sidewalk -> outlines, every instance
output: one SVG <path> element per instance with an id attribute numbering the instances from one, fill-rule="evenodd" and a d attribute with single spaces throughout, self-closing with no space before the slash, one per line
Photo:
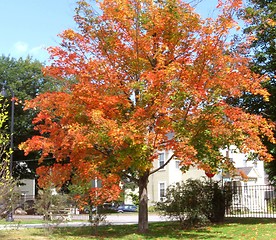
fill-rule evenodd
<path id="1" fill-rule="evenodd" d="M 73 215 L 72 217 L 72 221 L 70 222 L 65 222 L 57 224 L 53 223 L 41 223 L 29 224 L 13 223 L 13 222 L 5 224 L 0 225 L 0 230 L 16 229 L 29 228 L 45 228 L 58 226 L 59 227 L 81 227 L 88 226 L 92 225 L 88 222 L 88 216 L 87 214 L 84 214 L 80 215 Z M 138 214 L 136 213 L 123 213 L 121 214 L 113 214 L 107 215 L 106 220 L 102 225 L 119 225 L 138 224 Z M 28 220 L 35 219 L 42 220 L 43 218 L 42 216 L 34 215 L 14 215 L 14 217 L 15 221 L 22 220 Z M 168 219 L 160 216 L 156 214 L 149 214 L 148 218 L 149 222 L 154 222 L 167 221 Z"/>

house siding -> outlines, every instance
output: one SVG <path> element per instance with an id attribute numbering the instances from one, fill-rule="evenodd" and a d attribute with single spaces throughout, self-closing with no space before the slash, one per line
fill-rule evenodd
<path id="1" fill-rule="evenodd" d="M 169 164 L 162 169 L 150 176 L 148 186 L 149 206 L 153 205 L 160 200 L 159 185 L 162 181 L 165 185 L 167 187 L 174 184 L 178 182 L 184 181 L 184 182 L 188 179 L 199 179 L 206 178 L 205 172 L 202 170 L 195 167 L 190 167 L 190 169 L 183 173 L 180 169 L 176 167 L 176 163 L 177 159 L 172 159 Z M 247 161 L 248 155 L 242 153 L 234 146 L 230 146 L 230 149 L 221 150 L 221 154 L 226 157 L 228 157 L 233 160 L 233 163 L 236 168 L 241 168 L 251 169 L 248 173 L 248 179 L 241 179 L 241 177 L 236 178 L 224 178 L 222 170 L 218 172 L 212 179 L 216 181 L 227 182 L 231 182 L 235 181 L 239 186 L 251 186 L 262 185 L 266 184 L 266 177 L 264 169 L 264 165 L 263 161 Z M 172 155 L 174 151 L 168 150 L 170 151 L 159 151 L 164 154 L 165 163 Z M 153 170 L 159 167 L 157 159 L 153 164 Z"/>
<path id="2" fill-rule="evenodd" d="M 179 169 L 181 168 L 177 168 L 177 163 L 178 159 L 172 159 L 164 168 L 153 174 L 149 176 L 148 190 L 149 206 L 153 205 L 157 202 L 161 200 L 160 197 L 160 183 L 164 183 L 165 184 L 165 188 L 178 182 L 185 181 L 190 178 L 197 179 L 197 178 L 201 178 L 205 176 L 204 170 L 200 170 L 194 167 L 191 167 L 190 170 L 184 173 Z M 163 151 L 159 153 L 164 153 L 165 161 L 169 159 L 172 155 L 174 151 L 168 150 L 170 151 Z M 153 169 L 159 168 L 159 164 L 157 159 L 153 164 Z"/>

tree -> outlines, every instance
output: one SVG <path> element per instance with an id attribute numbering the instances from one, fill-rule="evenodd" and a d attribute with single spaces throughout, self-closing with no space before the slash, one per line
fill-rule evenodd
<path id="1" fill-rule="evenodd" d="M 5 101 L 3 103 L 3 100 L 1 96 L 0 98 L 1 102 L 0 107 L 0 217 L 3 217 L 7 215 L 13 208 L 12 203 L 15 196 L 15 192 L 14 191 L 16 186 L 16 182 L 11 175 L 10 170 L 10 156 L 12 152 L 9 146 L 10 146 L 10 135 L 6 133 L 7 123 L 6 123 L 8 119 L 8 113 L 6 109 L 7 105 Z"/>
<path id="2" fill-rule="evenodd" d="M 264 86 L 270 94 L 269 101 L 264 101 L 261 96 L 247 96 L 242 102 L 245 109 L 250 112 L 261 114 L 266 118 L 270 119 L 275 122 L 276 120 L 276 81 L 275 77 L 276 73 L 276 45 L 275 41 L 276 37 L 276 2 L 269 0 L 249 0 L 249 6 L 245 9 L 243 17 L 248 21 L 248 23 L 245 29 L 245 34 L 254 35 L 255 37 L 251 44 L 251 48 L 253 52 L 252 66 L 251 67 L 254 72 L 261 74 L 267 75 L 270 77 L 270 81 L 265 83 Z M 273 156 L 274 161 L 266 163 L 266 168 L 270 181 L 274 184 L 276 184 L 276 145 L 264 139 L 264 144 L 268 147 L 269 151 Z"/>
<path id="3" fill-rule="evenodd" d="M 37 165 L 37 161 L 35 160 L 39 156 L 37 153 L 33 153 L 26 157 L 23 152 L 19 150 L 17 146 L 22 142 L 38 133 L 33 129 L 32 120 L 36 115 L 36 111 L 32 110 L 24 111 L 25 101 L 35 98 L 39 93 L 52 90 L 59 87 L 53 78 L 43 76 L 42 70 L 43 64 L 40 62 L 29 57 L 25 59 L 21 58 L 17 59 L 10 57 L 0 56 L 0 82 L 8 85 L 14 92 L 16 99 L 15 111 L 14 140 L 14 164 L 13 175 L 16 177 L 20 176 L 22 178 L 33 178 L 34 176 Z M 9 95 L 5 97 L 9 100 L 11 92 L 6 91 L 7 95 Z M 23 160 L 28 160 L 23 164 Z M 12 116 L 10 112 L 8 116 Z"/>
<path id="4" fill-rule="evenodd" d="M 247 113 L 240 108 L 229 105 L 225 100 L 230 96 L 240 96 L 245 91 L 269 97 L 260 84 L 267 79 L 252 72 L 248 67 L 249 59 L 237 52 L 231 52 L 230 48 L 234 43 L 228 40 L 229 30 L 236 25 L 232 17 L 234 11 L 240 8 L 241 1 L 229 0 L 224 4 L 220 0 L 221 14 L 217 19 L 201 19 L 188 4 L 177 0 L 151 1 L 105 0 L 99 4 L 100 15 L 85 1 L 79 1 L 75 18 L 79 30 L 68 29 L 61 34 L 62 42 L 60 47 L 50 48 L 53 63 L 45 69 L 45 73 L 59 79 L 64 83 L 62 91 L 42 94 L 28 103 L 27 108 L 40 109 L 37 116 L 33 121 L 41 135 L 36 136 L 21 145 L 26 154 L 34 150 L 41 150 L 43 159 L 52 154 L 59 163 L 69 158 L 68 168 L 77 169 L 84 163 L 88 163 L 101 174 L 106 175 L 113 173 L 124 179 L 129 179 L 139 186 L 139 232 L 148 231 L 148 208 L 147 185 L 149 176 L 162 168 L 175 158 L 180 159 L 183 167 L 195 165 L 201 168 L 211 170 L 231 164 L 218 150 L 234 143 L 243 151 L 254 150 L 262 159 L 267 160 L 271 158 L 258 136 L 266 136 L 273 142 L 272 124 L 261 116 Z M 158 156 L 158 150 L 173 149 L 173 155 L 159 168 L 153 169 L 153 162 Z"/>

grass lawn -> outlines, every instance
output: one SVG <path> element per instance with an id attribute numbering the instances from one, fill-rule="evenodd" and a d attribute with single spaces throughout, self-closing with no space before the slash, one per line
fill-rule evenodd
<path id="1" fill-rule="evenodd" d="M 150 223 L 150 231 L 145 235 L 141 235 L 137 233 L 137 225 L 105 226 L 99 227 L 96 234 L 95 229 L 89 227 L 75 228 L 58 228 L 49 230 L 45 229 L 31 229 L 9 230 L 0 231 L 0 240 L 54 240 L 58 239 L 69 240 L 113 239 L 128 240 L 173 239 L 250 239 L 250 240 L 254 239 L 271 240 L 276 239 L 276 219 L 226 219 L 224 224 L 209 226 L 201 229 L 187 230 L 181 230 L 176 222 L 156 223 Z"/>
<path id="2" fill-rule="evenodd" d="M 1 219 L 0 221 L 0 225 L 4 225 L 17 224 L 34 224 L 45 223 L 45 221 L 37 219 L 17 219 L 12 222 L 8 222 L 4 219 Z"/>

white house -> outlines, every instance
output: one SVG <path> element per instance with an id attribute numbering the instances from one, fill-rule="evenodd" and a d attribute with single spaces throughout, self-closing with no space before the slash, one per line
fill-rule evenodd
<path id="1" fill-rule="evenodd" d="M 249 160 L 249 154 L 245 154 L 240 152 L 238 148 L 234 146 L 230 146 L 230 148 L 228 149 L 221 150 L 222 155 L 229 158 L 233 163 L 237 170 L 235 175 L 233 176 L 226 175 L 221 172 L 215 177 L 221 180 L 222 178 L 224 182 L 232 181 L 236 182 L 238 185 L 243 186 L 262 185 L 267 184 L 267 180 L 264 168 L 264 162 L 259 160 L 255 158 L 256 159 Z"/>
<path id="2" fill-rule="evenodd" d="M 26 200 L 31 200 L 35 199 L 35 179 L 22 179 L 21 178 L 20 183 L 18 187 L 18 190 L 21 196 L 21 201 L 22 199 L 25 203 Z"/>
<path id="3" fill-rule="evenodd" d="M 149 176 L 148 190 L 149 206 L 153 205 L 159 201 L 163 201 L 165 196 L 166 190 L 167 187 L 174 184 L 178 182 L 184 181 L 190 178 L 200 178 L 206 176 L 203 170 L 192 167 L 184 174 L 180 169 L 180 161 L 176 159 L 172 159 L 164 168 L 153 174 Z M 169 151 L 160 151 L 159 154 L 158 160 L 154 161 L 153 166 L 154 164 L 154 169 L 159 167 L 165 163 L 167 159 L 169 159 L 173 153 L 170 149 Z"/>
<path id="4" fill-rule="evenodd" d="M 267 177 L 264 168 L 264 162 L 256 159 L 248 160 L 248 154 L 244 154 L 239 151 L 235 146 L 231 146 L 229 150 L 223 150 L 222 153 L 225 156 L 229 157 L 233 162 L 236 169 L 235 174 L 231 176 L 222 172 L 219 173 L 216 177 L 222 180 L 224 184 L 231 184 L 233 189 L 232 204 L 232 208 L 239 210 L 243 210 L 253 212 L 266 212 L 267 208 L 267 201 L 271 191 L 270 188 L 263 186 L 268 184 Z M 273 197 L 272 195 L 269 197 Z"/>
<path id="5" fill-rule="evenodd" d="M 264 168 L 264 163 L 258 160 L 250 161 L 248 159 L 248 155 L 240 152 L 235 146 L 231 146 L 229 150 L 221 150 L 222 155 L 230 158 L 236 168 L 236 174 L 232 176 L 220 170 L 213 178 L 213 180 L 222 182 L 222 184 L 231 184 L 236 189 L 243 189 L 243 191 L 249 190 L 243 195 L 248 197 L 242 200 L 245 205 L 249 208 L 253 204 L 252 200 L 257 198 L 264 199 L 265 192 L 261 191 L 255 192 L 252 196 L 253 192 L 249 191 L 251 186 L 263 185 L 267 183 Z M 154 205 L 156 202 L 164 200 L 167 187 L 178 182 L 184 181 L 190 178 L 195 179 L 206 178 L 206 175 L 204 171 L 195 167 L 191 167 L 187 172 L 183 173 L 180 169 L 179 165 L 180 161 L 176 159 L 174 159 L 162 169 L 150 176 L 148 186 L 149 206 Z M 160 151 L 158 160 L 154 161 L 154 168 L 161 166 L 174 153 L 171 151 Z M 241 202 L 241 198 L 236 201 Z M 252 203 L 250 206 L 250 200 Z"/>

